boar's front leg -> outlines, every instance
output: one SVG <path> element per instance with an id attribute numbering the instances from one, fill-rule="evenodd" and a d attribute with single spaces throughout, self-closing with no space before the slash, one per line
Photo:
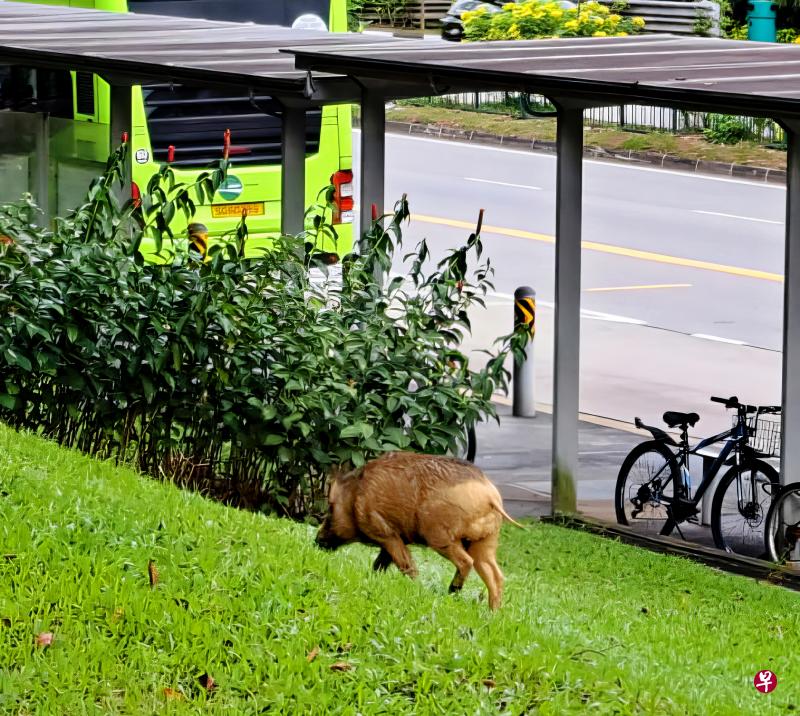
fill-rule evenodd
<path id="1" fill-rule="evenodd" d="M 386 549 L 382 547 L 373 564 L 373 571 L 385 571 L 392 562 L 392 557 Z"/>
<path id="2" fill-rule="evenodd" d="M 410 553 L 407 547 L 399 537 L 393 537 L 380 542 L 382 549 L 386 551 L 399 570 L 411 578 L 416 578 L 417 574 L 417 570 Z"/>

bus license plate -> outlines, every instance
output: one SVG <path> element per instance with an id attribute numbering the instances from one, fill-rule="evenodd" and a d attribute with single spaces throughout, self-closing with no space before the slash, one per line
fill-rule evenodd
<path id="1" fill-rule="evenodd" d="M 257 216 L 264 215 L 265 211 L 263 202 L 255 202 L 253 203 L 219 204 L 211 206 L 212 218 L 218 218 L 240 217 L 245 210 L 248 216 Z"/>

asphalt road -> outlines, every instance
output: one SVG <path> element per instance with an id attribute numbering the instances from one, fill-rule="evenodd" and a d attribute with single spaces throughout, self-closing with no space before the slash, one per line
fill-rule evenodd
<path id="1" fill-rule="evenodd" d="M 585 412 L 631 421 L 634 414 L 656 419 L 664 409 L 694 409 L 711 416 L 698 435 L 726 422 L 726 416 L 708 404 L 708 396 L 737 394 L 744 400 L 769 404 L 780 402 L 784 187 L 606 162 L 586 161 L 584 166 L 582 301 L 583 308 L 581 408 Z M 404 236 L 409 247 L 424 236 L 436 254 L 457 245 L 467 236 L 480 208 L 485 208 L 483 236 L 485 249 L 495 267 L 496 294 L 487 310 L 474 315 L 475 335 L 468 348 L 486 347 L 511 321 L 510 296 L 518 285 L 536 288 L 541 320 L 537 353 L 539 401 L 550 402 L 552 367 L 552 307 L 554 272 L 555 157 L 423 138 L 387 135 L 386 186 L 387 204 L 407 192 L 413 219 Z"/>

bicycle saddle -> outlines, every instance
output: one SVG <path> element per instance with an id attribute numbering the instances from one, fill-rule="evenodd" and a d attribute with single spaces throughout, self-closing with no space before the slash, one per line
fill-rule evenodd
<path id="1" fill-rule="evenodd" d="M 663 416 L 663 421 L 671 428 L 678 427 L 694 426 L 699 420 L 699 415 L 696 413 L 687 413 L 672 411 L 666 411 Z"/>

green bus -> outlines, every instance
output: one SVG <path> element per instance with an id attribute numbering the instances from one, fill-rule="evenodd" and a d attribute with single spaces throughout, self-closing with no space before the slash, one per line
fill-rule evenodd
<path id="1" fill-rule="evenodd" d="M 269 245 L 269 239 L 281 230 L 281 106 L 270 96 L 254 96 L 241 91 L 161 84 L 132 87 L 131 147 L 133 192 L 146 185 L 161 163 L 169 161 L 179 181 L 189 181 L 222 156 L 224 133 L 230 129 L 230 169 L 226 180 L 209 205 L 199 206 L 193 221 L 207 226 L 211 240 L 236 226 L 243 209 L 248 210 L 249 252 Z M 50 117 L 50 212 L 62 213 L 76 205 L 117 138 L 109 138 L 110 92 L 108 84 L 90 72 L 33 71 L 29 68 L 0 66 L 0 127 L 5 117 L 6 128 L 0 141 L 0 176 L 4 177 L 0 200 L 7 200 L 14 172 L 33 185 L 33 170 L 20 162 L 26 156 L 28 165 L 36 164 L 35 151 L 24 112 L 47 111 Z M 43 4 L 265 24 L 343 32 L 347 30 L 346 0 L 116 0 L 46 0 Z M 339 203 L 333 218 L 339 238 L 337 247 L 321 246 L 323 250 L 347 253 L 352 245 L 353 215 L 351 105 L 340 105 L 307 112 L 306 132 L 306 207 L 314 203 L 320 190 L 334 182 Z M 185 235 L 186 226 L 174 225 L 175 236 Z M 30 146 L 20 152 L 28 137 Z"/>

